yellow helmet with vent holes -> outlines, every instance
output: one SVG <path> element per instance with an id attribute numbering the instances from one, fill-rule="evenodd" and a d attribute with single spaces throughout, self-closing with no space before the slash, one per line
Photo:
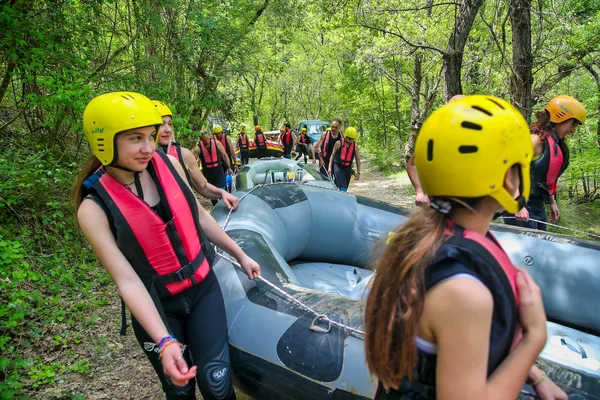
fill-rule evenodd
<path id="1" fill-rule="evenodd" d="M 530 164 L 533 154 L 533 148 L 528 125 L 521 113 L 509 103 L 496 97 L 481 95 L 474 95 L 450 102 L 434 112 L 425 122 L 421 129 L 415 145 L 415 161 L 420 182 L 425 193 L 434 197 L 451 197 L 474 198 L 489 196 L 495 199 L 508 212 L 514 213 L 524 206 L 530 192 Z M 521 166 L 521 185 L 520 196 L 516 199 L 503 187 L 506 174 L 513 165 Z"/>
<path id="2" fill-rule="evenodd" d="M 159 100 L 152 100 L 153 103 L 159 112 L 161 116 L 162 117 L 167 116 L 171 116 L 173 115 L 169 107 L 163 102 Z"/>
<path id="3" fill-rule="evenodd" d="M 132 129 L 149 126 L 161 126 L 162 118 L 152 101 L 145 96 L 135 92 L 111 92 L 96 97 L 89 102 L 84 111 L 83 118 L 83 129 L 92 152 L 100 161 L 104 165 L 109 165 L 116 161 L 117 156 L 115 138 L 118 133 Z"/>

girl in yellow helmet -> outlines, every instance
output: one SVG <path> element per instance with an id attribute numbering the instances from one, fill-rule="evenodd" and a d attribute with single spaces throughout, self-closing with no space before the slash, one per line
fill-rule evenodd
<path id="1" fill-rule="evenodd" d="M 182 147 L 179 143 L 175 141 L 175 130 L 173 124 L 172 113 L 169 107 L 161 101 L 153 99 L 153 103 L 159 112 L 163 122 L 159 130 L 158 143 L 158 147 L 178 160 L 185 172 L 192 187 L 200 194 L 204 197 L 213 200 L 220 198 L 229 209 L 235 210 L 238 205 L 238 198 L 224 190 L 215 186 L 207 181 L 203 174 L 198 168 L 198 164 L 194 155 L 189 149 Z"/>
<path id="2" fill-rule="evenodd" d="M 560 214 L 556 198 L 558 178 L 562 175 L 569 165 L 569 150 L 565 140 L 567 136 L 575 132 L 578 126 L 584 123 L 586 118 L 586 108 L 571 96 L 556 96 L 546 105 L 544 111 L 537 113 L 537 122 L 531 126 L 531 137 L 534 148 L 534 156 L 531 168 L 531 177 L 532 185 L 531 194 L 526 206 L 513 215 L 509 215 L 504 219 L 507 224 L 543 230 L 547 230 L 544 222 L 548 220 L 554 222 L 559 220 Z M 550 204 L 550 218 L 546 214 L 546 204 Z"/>
<path id="3" fill-rule="evenodd" d="M 125 303 L 131 312 L 135 335 L 159 377 L 167 399 L 194 399 L 196 382 L 204 399 L 235 399 L 230 372 L 226 318 L 222 294 L 212 267 L 214 254 L 210 241 L 234 256 L 241 264 L 249 279 L 257 277 L 260 271 L 258 264 L 251 259 L 222 230 L 214 220 L 198 203 L 187 182 L 182 166 L 176 159 L 156 150 L 158 129 L 163 122 L 154 104 L 145 96 L 130 92 L 115 92 L 96 97 L 86 107 L 83 118 L 84 132 L 94 155 L 82 173 L 76 186 L 75 199 L 78 223 L 100 262 L 115 282 Z"/>
<path id="4" fill-rule="evenodd" d="M 432 114 L 423 125 L 416 143 L 415 158 L 419 178 L 425 193 L 431 197 L 432 208 L 420 209 L 396 232 L 375 265 L 376 273 L 365 309 L 366 355 L 369 370 L 380 379 L 375 399 L 516 399 L 524 383 L 528 378 L 543 399 L 563 399 L 565 395 L 533 365 L 546 342 L 546 318 L 539 288 L 525 270 L 516 269 L 488 228 L 498 210 L 516 211 L 529 195 L 529 166 L 533 150 L 526 121 L 515 108 L 503 100 L 489 96 L 469 96 L 444 106 Z"/>
<path id="5" fill-rule="evenodd" d="M 354 159 L 356 160 L 357 168 L 355 176 L 355 180 L 360 179 L 360 171 L 361 167 L 359 150 L 355 143 L 358 135 L 356 128 L 352 127 L 348 127 L 344 132 L 344 138 L 333 145 L 332 154 L 329 161 L 328 170 L 329 175 L 334 177 L 334 182 L 340 191 L 347 192 L 353 172 L 352 168 Z"/>

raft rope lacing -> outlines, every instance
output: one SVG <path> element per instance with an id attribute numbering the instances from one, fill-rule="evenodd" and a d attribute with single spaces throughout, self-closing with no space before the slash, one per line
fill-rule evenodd
<path id="1" fill-rule="evenodd" d="M 540 223 L 559 228 L 565 230 L 572 231 L 581 234 L 600 239 L 600 235 L 598 235 L 579 230 L 554 224 L 547 222 L 538 220 L 531 218 L 529 218 L 530 221 L 534 221 L 535 222 Z M 500 218 L 507 219 L 515 219 L 516 221 L 516 217 L 512 216 L 503 216 Z"/>
<path id="2" fill-rule="evenodd" d="M 331 320 L 328 316 L 318 312 L 309 306 L 305 304 L 266 279 L 259 275 L 256 279 L 259 279 L 280 294 L 293 303 L 315 315 L 315 319 L 311 325 L 312 330 L 320 331 L 318 327 L 315 325 L 319 320 L 324 321 L 328 324 L 337 326 L 345 330 L 350 331 L 363 336 L 366 334 L 362 331 L 339 322 Z M 261 187 L 285 184 L 306 184 L 306 181 L 294 181 L 290 182 L 280 182 L 256 185 L 238 199 L 240 202 L 253 191 Z M 216 255 L 231 263 L 245 273 L 245 272 L 239 263 L 232 258 L 219 252 L 217 247 L 215 244 L 214 249 Z M 230 220 L 233 210 L 229 210 L 226 220 L 222 228 L 224 232 Z M 329 189 L 325 189 L 337 191 L 336 189 Z"/>

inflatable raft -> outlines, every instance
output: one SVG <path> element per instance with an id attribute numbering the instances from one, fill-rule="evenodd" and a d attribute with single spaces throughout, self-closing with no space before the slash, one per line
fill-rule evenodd
<path id="1" fill-rule="evenodd" d="M 323 187 L 337 190 L 334 184 L 321 174 L 314 168 L 308 164 L 303 163 L 283 158 L 270 158 L 255 161 L 241 168 L 236 175 L 236 186 L 237 190 L 249 189 L 257 185 L 281 182 L 294 182 Z"/>
<path id="2" fill-rule="evenodd" d="M 245 194 L 237 210 L 228 217 L 228 210 L 221 202 L 213 209 L 213 216 L 225 229 L 244 251 L 261 265 L 261 275 L 275 285 L 274 288 L 259 280 L 250 281 L 226 259 L 216 258 L 214 268 L 221 285 L 226 307 L 232 363 L 238 386 L 253 397 L 263 399 L 371 399 L 377 382 L 366 369 L 362 331 L 364 301 L 373 272 L 368 269 L 380 243 L 409 217 L 409 211 L 363 197 L 307 185 L 282 183 L 255 187 Z M 526 266 L 542 289 L 548 319 L 548 342 L 539 360 L 546 373 L 574 399 L 600 399 L 600 321 L 598 317 L 600 308 L 600 246 L 595 243 L 564 236 L 495 224 L 493 230 L 515 264 Z M 333 323 L 315 318 L 318 313 L 328 316 Z"/>
<path id="3" fill-rule="evenodd" d="M 281 144 L 276 141 L 268 140 L 266 140 L 267 145 L 267 149 L 265 154 L 260 157 L 282 157 L 284 148 Z M 250 139 L 249 144 L 249 158 L 257 158 L 258 156 L 256 145 L 254 141 Z M 240 156 L 240 150 L 238 147 L 235 152 L 239 164 L 242 164 L 239 162 Z"/>

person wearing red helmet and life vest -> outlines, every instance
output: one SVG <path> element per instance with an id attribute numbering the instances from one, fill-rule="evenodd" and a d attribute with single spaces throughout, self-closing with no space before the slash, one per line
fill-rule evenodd
<path id="1" fill-rule="evenodd" d="M 180 163 L 192 187 L 202 196 L 209 199 L 216 199 L 221 198 L 226 206 L 230 209 L 237 209 L 239 199 L 226 191 L 216 187 L 208 182 L 204 176 L 199 170 L 196 158 L 190 150 L 181 146 L 175 139 L 175 131 L 173 124 L 172 113 L 170 109 L 164 102 L 157 100 L 153 100 L 153 103 L 161 115 L 163 122 L 160 128 L 158 138 L 158 148 L 162 149 L 165 153 L 175 157 Z"/>
<path id="2" fill-rule="evenodd" d="M 534 148 L 534 155 L 531 167 L 532 190 L 527 205 L 513 215 L 505 215 L 504 222 L 510 225 L 526 227 L 542 230 L 546 230 L 546 221 L 555 222 L 559 220 L 560 214 L 556 197 L 558 178 L 562 175 L 569 165 L 569 150 L 565 140 L 567 136 L 574 133 L 579 125 L 583 124 L 586 119 L 586 108 L 574 98 L 569 96 L 557 96 L 548 102 L 543 111 L 537 113 L 537 122 L 531 126 L 531 137 Z M 550 204 L 550 218 L 546 214 L 546 204 Z"/>
<path id="3" fill-rule="evenodd" d="M 294 161 L 298 161 L 304 155 L 304 163 L 307 163 L 309 154 L 308 151 L 308 147 L 312 142 L 310 138 L 307 134 L 307 127 L 302 127 L 299 136 L 298 134 L 296 149 L 297 155 Z"/>
<path id="4" fill-rule="evenodd" d="M 359 150 L 355 143 L 358 136 L 356 128 L 349 127 L 344 130 L 344 140 L 336 142 L 332 150 L 332 155 L 329 162 L 328 169 L 329 175 L 334 177 L 334 182 L 340 191 L 346 192 L 349 186 L 353 171 L 352 167 L 354 159 L 356 159 L 357 168 L 355 180 L 360 179 L 360 170 L 361 168 Z"/>
<path id="5" fill-rule="evenodd" d="M 202 172 L 209 183 L 221 189 L 226 190 L 226 171 L 229 175 L 233 175 L 230 160 L 225 149 L 220 142 L 213 137 L 211 138 L 207 131 L 200 131 L 200 140 L 194 150 L 194 151 L 201 163 L 202 167 Z M 217 202 L 216 199 L 210 200 L 214 206 Z M 224 162 L 225 168 L 223 166 Z"/>
<path id="6" fill-rule="evenodd" d="M 516 268 L 489 229 L 494 216 L 503 209 L 515 212 L 527 201 L 530 189 L 529 168 L 533 151 L 527 123 L 519 111 L 505 100 L 489 96 L 478 95 L 465 97 L 447 104 L 434 112 L 425 122 L 416 141 L 415 156 L 418 175 L 424 191 L 431 199 L 431 207 L 420 209 L 391 236 L 386 247 L 374 265 L 375 272 L 365 310 L 365 337 L 366 359 L 369 370 L 379 381 L 374 400 L 407 399 L 429 400 L 442 399 L 516 399 L 527 380 L 542 400 L 567 399 L 566 395 L 533 364 L 547 342 L 546 318 L 540 289 L 525 270 Z"/>
<path id="7" fill-rule="evenodd" d="M 235 149 L 229 137 L 224 133 L 221 125 L 216 124 L 212 127 L 213 137 L 216 140 L 220 142 L 223 147 L 226 151 L 230 166 L 234 172 L 237 170 L 237 165 L 235 162 Z M 227 164 L 224 161 L 223 164 L 224 170 Z M 228 172 L 225 169 L 226 174 Z"/>
<path id="8" fill-rule="evenodd" d="M 238 260 L 250 280 L 256 278 L 260 272 L 258 264 L 246 255 L 199 204 L 188 184 L 182 165 L 175 158 L 156 149 L 159 128 L 164 123 L 157 109 L 148 97 L 132 92 L 116 92 L 102 95 L 90 100 L 83 114 L 83 130 L 94 156 L 82 170 L 75 188 L 75 201 L 78 224 L 101 264 L 109 273 L 131 313 L 134 332 L 144 352 L 158 375 L 167 399 L 195 399 L 196 382 L 204 399 L 235 399 L 230 368 L 226 315 L 221 290 L 212 266 L 214 254 L 212 242 Z"/>
<path id="9" fill-rule="evenodd" d="M 343 140 L 343 135 L 340 131 L 341 127 L 341 121 L 338 119 L 334 119 L 332 123 L 331 128 L 321 135 L 321 137 L 315 146 L 313 146 L 313 162 L 315 162 L 315 150 L 317 153 L 319 158 L 320 168 L 320 172 L 324 175 L 328 175 L 328 167 L 332 152 L 333 147 L 338 141 Z"/>
<path id="10" fill-rule="evenodd" d="M 237 145 L 240 150 L 240 157 L 242 166 L 249 163 L 249 139 L 245 131 L 245 126 L 241 125 L 238 129 L 239 134 L 238 135 Z"/>
<path id="11" fill-rule="evenodd" d="M 256 125 L 255 128 L 255 137 L 254 141 L 256 146 L 256 154 L 258 159 L 262 158 L 267 156 L 267 143 L 266 138 L 264 134 L 260 125 Z"/>

